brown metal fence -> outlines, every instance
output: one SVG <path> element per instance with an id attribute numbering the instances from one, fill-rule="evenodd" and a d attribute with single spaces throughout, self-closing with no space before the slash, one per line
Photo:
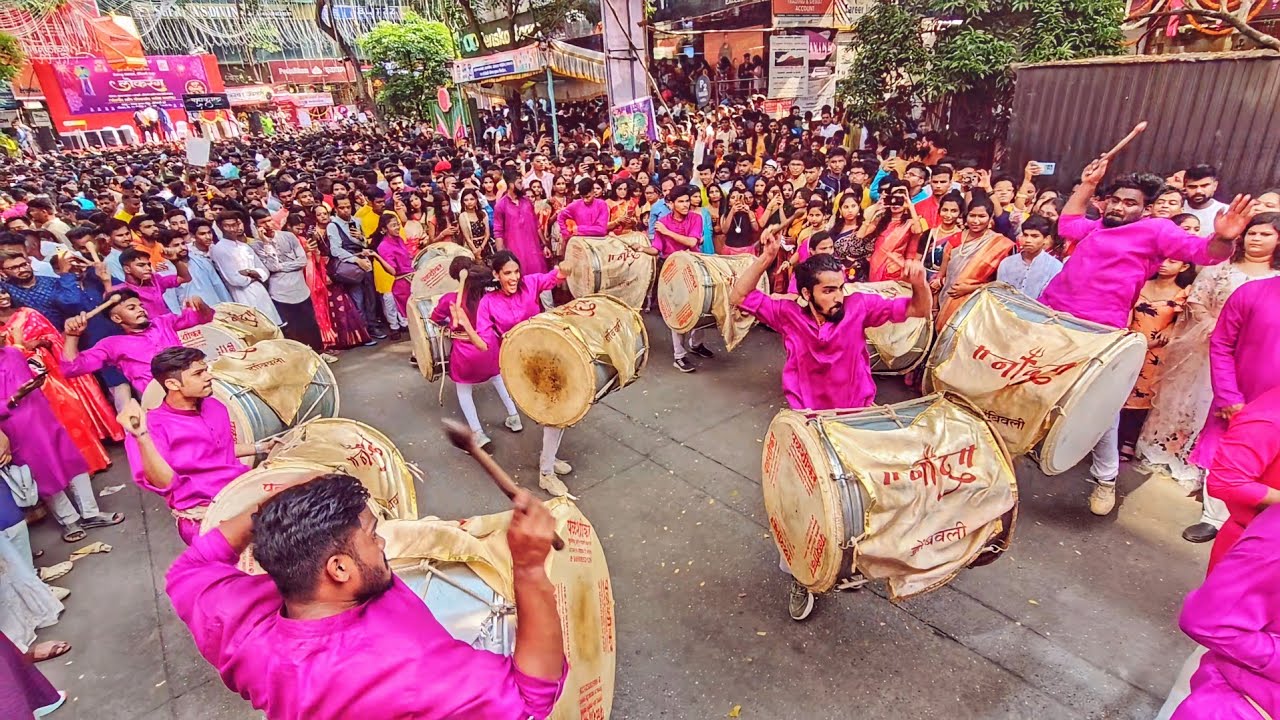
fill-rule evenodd
<path id="1" fill-rule="evenodd" d="M 1149 129 L 1112 163 L 1112 173 L 1150 171 L 1166 176 L 1193 164 L 1207 163 L 1218 167 L 1222 180 L 1219 195 L 1240 192 L 1255 193 L 1280 184 L 1280 54 L 1257 51 L 1156 56 L 1135 56 L 1021 66 L 1017 68 L 1016 89 L 1005 170 L 1020 175 L 1026 161 L 1057 162 L 1056 175 L 1042 184 L 1069 189 L 1085 164 L 1123 137 L 1140 119 L 1149 121 Z"/>

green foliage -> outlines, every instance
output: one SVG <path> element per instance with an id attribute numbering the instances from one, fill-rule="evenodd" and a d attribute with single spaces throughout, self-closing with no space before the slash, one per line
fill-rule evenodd
<path id="1" fill-rule="evenodd" d="M 447 63 L 457 56 L 453 35 L 447 26 L 440 22 L 427 20 L 414 13 L 407 13 L 401 23 L 380 22 L 357 41 L 361 51 L 372 67 L 372 76 L 381 86 L 376 100 L 391 114 L 417 118 L 426 117 L 426 105 L 435 98 L 437 89 L 449 81 Z"/>
<path id="2" fill-rule="evenodd" d="M 25 60 L 25 55 L 17 39 L 10 35 L 0 32 L 0 82 L 7 82 L 12 80 Z"/>
<path id="3" fill-rule="evenodd" d="M 958 140 L 985 143 L 1003 135 L 1008 122 L 1013 85 L 1012 65 L 1115 54 L 1122 51 L 1124 0 L 882 0 L 854 26 L 852 48 L 858 54 L 851 73 L 839 86 L 840 99 L 850 110 L 853 120 L 878 131 L 899 132 L 913 108 L 923 108 L 935 127 L 944 126 L 963 136 Z"/>

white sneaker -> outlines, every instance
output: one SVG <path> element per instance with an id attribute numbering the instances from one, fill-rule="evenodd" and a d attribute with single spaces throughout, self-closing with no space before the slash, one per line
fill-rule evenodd
<path id="1" fill-rule="evenodd" d="M 71 590 L 64 587 L 51 585 L 47 585 L 50 591 L 55 598 L 60 601 L 64 600 L 71 595 Z"/>
<path id="2" fill-rule="evenodd" d="M 557 475 L 566 475 L 573 472 L 572 466 L 568 463 L 562 460 L 556 460 L 553 467 L 554 473 Z"/>
<path id="3" fill-rule="evenodd" d="M 509 430 L 514 433 L 518 433 L 522 431 L 523 427 L 521 419 L 518 413 L 507 417 L 504 423 Z"/>
<path id="4" fill-rule="evenodd" d="M 1091 513 L 1097 516 L 1105 516 L 1111 513 L 1116 503 L 1116 486 L 1114 482 L 1107 484 L 1099 481 L 1095 485 L 1089 498 L 1089 506 Z"/>
<path id="5" fill-rule="evenodd" d="M 548 475 L 540 475 L 539 480 L 539 487 L 553 496 L 564 497 L 575 500 L 578 498 L 569 492 L 566 485 L 553 473 Z"/>
<path id="6" fill-rule="evenodd" d="M 475 433 L 475 437 L 478 448 L 483 448 L 491 444 L 492 442 L 491 438 L 485 433 L 483 431 Z"/>

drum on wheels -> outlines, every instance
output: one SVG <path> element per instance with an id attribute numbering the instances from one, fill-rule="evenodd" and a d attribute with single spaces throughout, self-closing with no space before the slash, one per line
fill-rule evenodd
<path id="1" fill-rule="evenodd" d="M 865 331 L 873 374 L 890 375 L 904 375 L 915 370 L 926 357 L 933 338 L 933 324 L 929 318 L 908 318 L 904 323 L 890 323 L 877 327 L 869 328 Z M 890 300 L 911 296 L 912 292 L 909 285 L 893 281 L 870 283 L 850 283 L 845 286 L 846 295 L 854 292 L 876 294 Z"/>
<path id="2" fill-rule="evenodd" d="M 227 302 L 214 306 L 214 317 L 211 322 L 178 331 L 179 341 L 185 346 L 202 350 L 211 362 L 224 353 L 242 350 L 260 341 L 283 338 L 280 328 L 260 311 L 251 306 Z"/>
<path id="3" fill-rule="evenodd" d="M 459 290 L 459 283 L 449 275 L 449 267 L 455 257 L 462 256 L 472 257 L 472 253 L 465 247 L 453 242 L 444 241 L 431 244 L 419 251 L 414 260 L 414 269 L 411 282 L 411 297 L 417 298 L 438 296 L 445 293 Z"/>
<path id="4" fill-rule="evenodd" d="M 452 340 L 448 330 L 432 322 L 430 318 L 441 296 L 415 297 L 408 302 L 407 322 L 414 353 L 419 371 L 427 381 L 433 382 L 446 376 L 448 372 Z"/>
<path id="5" fill-rule="evenodd" d="M 765 437 L 762 467 L 762 488 L 771 531 L 782 555 L 798 583 L 817 593 L 831 589 L 839 578 L 856 570 L 871 579 L 886 579 L 894 601 L 946 585 L 962 569 L 989 561 L 1008 546 L 1016 517 L 1017 489 L 1011 460 L 1002 443 L 978 411 L 959 397 L 936 394 L 894 405 L 813 413 L 784 410 L 774 418 Z"/>
<path id="6" fill-rule="evenodd" d="M 568 288 L 576 298 L 599 293 L 610 295 L 635 308 L 643 306 L 653 280 L 656 258 L 637 249 L 652 246 L 644 233 L 633 232 L 605 237 L 575 237 L 570 239 L 566 252 L 566 259 L 570 261 L 572 269 L 567 281 Z"/>
<path id="7" fill-rule="evenodd" d="M 940 331 L 926 367 L 925 388 L 959 393 L 980 409 L 1016 457 L 1039 445 L 1039 465 L 1048 476 L 1066 472 L 1087 456 L 1115 420 L 1126 401 L 1144 362 L 1147 342 L 1143 336 L 1059 313 L 1017 292 L 1006 284 L 991 284 L 973 293 Z"/>
<path id="8" fill-rule="evenodd" d="M 537 423 L 545 426 L 568 427 L 582 419 L 593 404 L 605 396 L 634 382 L 647 362 L 649 346 L 646 328 L 639 313 L 618 299 L 605 295 L 590 295 L 538 315 L 516 326 L 503 338 L 499 359 L 502 376 L 512 397 L 521 410 Z"/>

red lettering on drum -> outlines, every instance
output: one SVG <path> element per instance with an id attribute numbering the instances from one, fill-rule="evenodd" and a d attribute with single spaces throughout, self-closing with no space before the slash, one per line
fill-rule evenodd
<path id="1" fill-rule="evenodd" d="M 556 583 L 554 586 L 557 609 L 562 627 L 562 637 L 564 644 L 564 653 L 567 660 L 572 663 L 571 653 L 569 623 L 569 617 L 567 597 L 567 589 L 563 583 Z"/>
<path id="2" fill-rule="evenodd" d="M 664 264 L 661 274 L 661 281 L 669 283 L 672 281 L 679 270 L 677 267 L 676 263 L 668 262 Z"/>
<path id="3" fill-rule="evenodd" d="M 374 467 L 381 472 L 386 472 L 390 465 L 389 461 L 383 448 L 376 446 L 369 439 L 364 439 L 353 445 L 342 445 L 349 453 L 346 458 L 347 463 L 354 467 Z"/>
<path id="4" fill-rule="evenodd" d="M 1036 385 L 1045 385 L 1079 365 L 1079 361 L 1062 364 L 1040 364 L 1039 360 L 1045 355 L 1044 349 L 1039 347 L 1029 350 L 1019 358 L 1013 359 L 997 355 L 989 350 L 985 345 L 979 345 L 972 355 L 973 359 L 984 361 L 985 365 L 998 372 L 1001 377 L 1011 381 L 1009 385 L 1017 385 L 1029 382 Z"/>
<path id="5" fill-rule="evenodd" d="M 679 327 L 684 327 L 695 318 L 694 317 L 692 306 L 684 305 L 677 314 L 675 320 L 675 324 Z"/>
<path id="6" fill-rule="evenodd" d="M 809 559 L 809 564 L 808 568 L 811 575 L 815 575 L 820 564 L 827 544 L 827 536 L 823 533 L 816 517 L 811 515 L 806 532 L 805 549 L 805 557 Z"/>
<path id="7" fill-rule="evenodd" d="M 816 489 L 817 481 L 817 475 L 811 459 L 798 436 L 793 435 L 788 448 L 788 455 L 799 476 L 801 482 L 809 496 L 813 495 Z"/>
<path id="8" fill-rule="evenodd" d="M 566 521 L 565 532 L 565 538 L 570 563 L 590 564 L 594 558 L 593 530 L 589 523 L 572 520 Z"/>
<path id="9" fill-rule="evenodd" d="M 963 522 L 957 521 L 953 527 L 938 531 L 917 541 L 917 544 L 911 549 L 911 555 L 915 556 L 922 547 L 963 539 L 967 533 L 967 529 Z"/>
<path id="10" fill-rule="evenodd" d="M 601 679 L 596 677 L 581 687 L 579 691 L 579 720 L 605 720 L 604 706 L 603 687 Z"/>
<path id="11" fill-rule="evenodd" d="M 639 258 L 643 254 L 637 251 L 629 250 L 606 255 L 605 264 L 607 265 L 615 263 L 624 263 L 629 264 Z"/>
<path id="12" fill-rule="evenodd" d="M 681 278 L 686 288 L 687 292 L 692 293 L 698 284 L 694 274 L 692 266 L 685 266 L 682 271 Z"/>
<path id="13" fill-rule="evenodd" d="M 235 323 L 243 324 L 253 327 L 258 327 L 259 320 L 256 314 L 253 310 L 247 310 L 242 312 L 229 312 L 225 313 L 226 320 Z"/>
<path id="14" fill-rule="evenodd" d="M 770 516 L 770 527 L 780 551 L 789 566 L 793 565 L 794 552 L 794 548 L 786 534 L 784 529 L 779 522 L 776 517 Z"/>
<path id="15" fill-rule="evenodd" d="M 191 341 L 202 339 L 203 335 L 203 330 L 199 327 L 181 331 L 179 334 L 179 339 L 181 343 L 185 344 Z"/>
<path id="16" fill-rule="evenodd" d="M 440 265 L 433 265 L 425 270 L 419 277 L 421 283 L 433 285 L 439 282 L 447 272 L 447 267 Z"/>
<path id="17" fill-rule="evenodd" d="M 595 317 L 597 306 L 594 301 L 579 299 L 551 311 L 562 317 L 576 316 L 587 317 Z"/>
<path id="18" fill-rule="evenodd" d="M 977 476 L 973 473 L 959 471 L 952 464 L 953 458 L 957 466 L 973 468 L 975 463 L 976 443 L 959 450 L 939 455 L 935 454 L 932 447 L 926 446 L 923 457 L 912 465 L 907 473 L 908 479 L 913 482 L 920 482 L 926 487 L 932 485 L 938 488 L 936 499 L 940 501 L 945 496 L 976 480 Z M 887 486 L 902 479 L 902 473 L 895 471 L 886 471 L 883 475 L 883 484 Z M 948 489 L 944 487 L 943 479 L 955 480 L 956 485 Z"/>
<path id="19" fill-rule="evenodd" d="M 286 364 L 286 360 L 282 357 L 276 357 L 265 361 L 251 364 L 246 368 L 250 370 L 259 370 L 268 368 L 277 365 L 282 365 Z"/>
<path id="20" fill-rule="evenodd" d="M 766 439 L 764 454 L 763 469 L 765 480 L 776 487 L 777 481 L 776 475 L 778 458 L 777 447 L 777 438 L 775 434 L 770 433 Z"/>
<path id="21" fill-rule="evenodd" d="M 603 652 L 611 653 L 615 651 L 615 638 L 614 613 L 610 581 L 607 577 L 601 579 L 597 584 L 601 626 L 601 643 Z"/>

